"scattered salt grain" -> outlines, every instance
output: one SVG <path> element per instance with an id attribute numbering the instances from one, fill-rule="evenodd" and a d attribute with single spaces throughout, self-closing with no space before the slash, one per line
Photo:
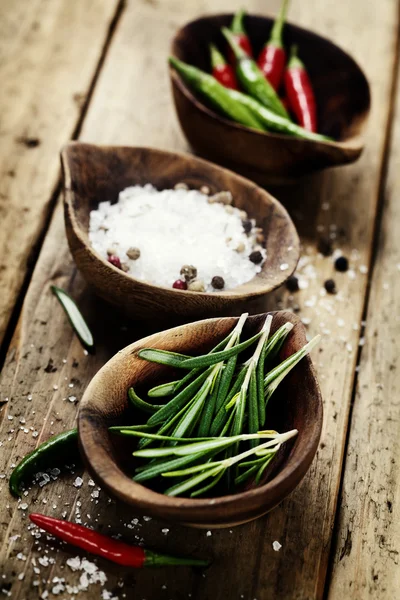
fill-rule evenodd
<path id="1" fill-rule="evenodd" d="M 207 531 L 206 534 L 207 537 L 209 537 L 213 534 L 212 533 L 211 531 Z"/>
<path id="2" fill-rule="evenodd" d="M 164 528 L 160 531 L 165 535 L 167 535 L 169 533 L 169 529 L 168 528 Z"/>
<path id="3" fill-rule="evenodd" d="M 254 264 L 248 258 L 255 246 L 255 236 L 250 232 L 248 236 L 243 228 L 241 212 L 234 207 L 231 213 L 227 213 L 225 205 L 220 202 L 209 203 L 209 197 L 197 190 L 175 189 L 157 191 L 151 184 L 143 186 L 133 186 L 121 191 L 117 203 L 103 202 L 90 215 L 89 238 L 93 247 L 103 258 L 107 259 L 107 249 L 111 246 L 118 250 L 118 257 L 129 267 L 128 274 L 138 279 L 170 288 L 179 276 L 182 265 L 189 264 L 197 268 L 198 278 L 205 282 L 207 292 L 215 291 L 211 284 L 212 277 L 219 275 L 225 280 L 225 289 L 231 289 L 248 281 L 261 271 L 261 264 Z M 126 253 L 133 246 L 140 249 L 140 259 L 130 260 Z M 245 251 L 240 253 L 235 251 L 239 243 L 244 243 Z M 266 258 L 266 250 L 261 248 L 262 258 Z"/>
<path id="4" fill-rule="evenodd" d="M 83 483 L 83 479 L 81 477 L 77 477 L 74 482 L 74 484 L 73 482 L 74 487 L 79 488 L 81 487 Z"/>
<path id="5" fill-rule="evenodd" d="M 22 510 L 26 510 L 28 508 L 28 504 L 27 503 L 23 503 L 19 505 L 19 508 Z"/>
<path id="6" fill-rule="evenodd" d="M 272 545 L 274 550 L 274 551 L 278 551 L 280 550 L 282 546 L 278 541 L 274 541 Z"/>

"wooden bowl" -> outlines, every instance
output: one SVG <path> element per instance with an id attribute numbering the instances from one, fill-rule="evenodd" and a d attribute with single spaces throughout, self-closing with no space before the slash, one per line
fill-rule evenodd
<path id="1" fill-rule="evenodd" d="M 84 393 L 78 417 L 79 439 L 83 456 L 94 479 L 114 497 L 132 506 L 134 512 L 199 527 L 228 527 L 258 518 L 280 503 L 299 483 L 309 468 L 318 446 L 322 424 L 322 399 L 313 366 L 308 356 L 295 367 L 278 388 L 268 404 L 266 426 L 283 432 L 297 427 L 299 434 L 286 444 L 267 482 L 263 485 L 238 494 L 214 498 L 195 499 L 167 497 L 134 482 L 128 474 L 132 469 L 132 447 L 127 447 L 126 438 L 109 435 L 108 426 L 141 423 L 128 404 L 127 393 L 129 387 L 152 386 L 172 376 L 169 368 L 138 359 L 137 351 L 144 347 L 153 347 L 185 353 L 196 354 L 207 352 L 230 332 L 238 320 L 234 317 L 204 320 L 161 332 L 131 344 L 113 357 L 95 376 Z M 305 329 L 298 317 L 288 311 L 273 312 L 272 333 L 288 320 L 295 325 L 281 351 L 281 360 L 299 349 L 306 343 Z M 259 331 L 265 319 L 264 314 L 248 318 L 243 334 L 247 337 Z"/>
<path id="2" fill-rule="evenodd" d="M 120 308 L 127 314 L 136 319 L 143 319 L 170 324 L 213 316 L 222 316 L 259 311 L 266 294 L 284 282 L 295 269 L 299 256 L 299 240 L 294 226 L 288 214 L 281 204 L 269 194 L 242 177 L 192 156 L 144 148 L 114 147 L 101 147 L 87 144 L 71 143 L 64 148 L 61 154 L 64 178 L 66 231 L 69 244 L 75 262 L 87 281 L 101 297 Z M 149 183 L 160 189 L 173 187 L 177 182 L 186 182 L 190 187 L 199 189 L 203 185 L 207 185 L 213 193 L 222 190 L 231 190 L 236 206 L 247 211 L 263 229 L 266 237 L 267 258 L 260 273 L 248 282 L 232 290 L 209 293 L 199 293 L 156 286 L 133 278 L 113 266 L 93 250 L 88 239 L 89 212 L 105 200 L 116 202 L 120 191 L 128 186 Z M 281 263 L 286 263 L 287 269 L 281 270 Z"/>
<path id="3" fill-rule="evenodd" d="M 298 45 L 300 55 L 308 70 L 315 93 L 318 112 L 319 132 L 340 141 L 332 142 L 315 142 L 278 134 L 259 132 L 234 123 L 219 115 L 203 98 L 191 91 L 175 71 L 170 68 L 173 95 L 177 112 L 182 129 L 190 144 L 198 154 L 232 169 L 252 179 L 261 185 L 289 183 L 312 172 L 325 168 L 353 162 L 360 156 L 363 146 L 360 135 L 366 123 L 370 106 L 370 93 L 367 79 L 355 61 L 335 44 L 311 32 L 287 23 L 284 32 L 284 39 L 287 49 L 292 44 Z M 222 26 L 230 26 L 233 14 L 223 14 L 200 18 L 189 23 L 178 31 L 172 43 L 172 53 L 176 58 L 210 72 L 208 43 L 216 43 L 222 51 L 226 52 L 226 44 L 220 31 Z M 247 15 L 245 23 L 256 57 L 267 39 L 273 22 L 271 18 Z"/>

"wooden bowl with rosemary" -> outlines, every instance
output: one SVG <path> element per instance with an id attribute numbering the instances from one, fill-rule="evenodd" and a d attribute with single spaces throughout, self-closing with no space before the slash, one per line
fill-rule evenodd
<path id="1" fill-rule="evenodd" d="M 322 400 L 316 376 L 308 353 L 319 339 L 307 343 L 303 324 L 293 313 L 282 311 L 259 315 L 208 319 L 161 332 L 136 342 L 119 352 L 98 372 L 89 385 L 81 402 L 78 418 L 79 437 L 82 454 L 93 477 L 112 496 L 130 505 L 136 512 L 197 527 L 228 527 L 258 518 L 280 503 L 299 483 L 309 468 L 317 449 L 322 427 Z M 186 366 L 175 361 L 189 361 Z"/>
<path id="2" fill-rule="evenodd" d="M 271 132 L 256 131 L 234 122 L 216 112 L 215 108 L 189 86 L 174 69 L 170 67 L 170 73 L 174 102 L 182 129 L 192 148 L 201 156 L 238 172 L 262 185 L 293 183 L 301 177 L 322 169 L 353 162 L 358 159 L 363 149 L 362 133 L 366 125 L 370 109 L 370 92 L 368 82 L 362 70 L 354 59 L 331 41 L 305 29 L 286 23 L 284 29 L 284 42 L 287 50 L 293 45 L 297 45 L 310 77 L 316 98 L 318 133 L 331 137 L 334 141 L 314 141 Z M 172 42 L 171 54 L 176 58 L 209 73 L 210 69 L 209 44 L 214 44 L 222 51 L 228 46 L 221 32 L 221 27 L 230 27 L 234 14 L 217 14 L 199 18 L 188 23 L 177 31 Z M 256 57 L 269 36 L 273 23 L 272 19 L 256 15 L 245 15 L 245 26 Z"/>
<path id="3" fill-rule="evenodd" d="M 169 326 L 201 318 L 239 314 L 245 310 L 253 314 L 264 310 L 265 295 L 284 283 L 295 269 L 299 258 L 299 239 L 294 225 L 286 210 L 274 197 L 251 182 L 229 171 L 192 156 L 145 148 L 117 147 L 105 147 L 71 142 L 61 153 L 64 179 L 64 200 L 66 232 L 72 256 L 85 279 L 101 297 L 123 310 L 130 317 Z M 198 190 L 206 185 L 212 195 L 222 191 L 229 191 L 233 198 L 233 206 L 244 211 L 256 221 L 263 233 L 266 258 L 259 272 L 246 283 L 233 288 L 199 293 L 193 291 L 163 287 L 137 279 L 117 268 L 92 248 L 88 234 L 91 211 L 105 201 L 116 203 L 120 192 L 129 186 L 151 183 L 157 190 L 172 189 L 178 182 L 186 184 L 190 189 Z"/>

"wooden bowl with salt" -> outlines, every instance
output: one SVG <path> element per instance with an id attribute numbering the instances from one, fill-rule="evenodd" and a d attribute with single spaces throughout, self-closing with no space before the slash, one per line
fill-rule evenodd
<path id="1" fill-rule="evenodd" d="M 64 183 L 64 201 L 66 232 L 71 252 L 78 268 L 87 282 L 97 294 L 133 318 L 166 325 L 214 316 L 238 315 L 242 312 L 256 313 L 262 311 L 266 294 L 282 284 L 295 270 L 299 257 L 299 240 L 295 227 L 286 210 L 276 199 L 253 183 L 227 170 L 192 156 L 145 148 L 123 147 L 104 147 L 80 143 L 69 143 L 61 153 Z M 105 260 L 91 246 L 88 235 L 90 212 L 102 201 L 116 202 L 120 191 L 129 186 L 151 183 L 159 190 L 173 188 L 177 182 L 185 182 L 190 188 L 198 189 L 205 185 L 214 193 L 227 190 L 232 193 L 234 206 L 245 210 L 264 231 L 267 257 L 260 272 L 248 282 L 233 289 L 204 293 L 180 290 L 153 285 L 128 275 Z"/>
<path id="2" fill-rule="evenodd" d="M 284 43 L 288 50 L 293 43 L 298 46 L 300 56 L 305 64 L 313 86 L 317 105 L 318 132 L 333 138 L 333 142 L 311 141 L 271 132 L 261 132 L 249 129 L 222 116 L 198 94 L 193 92 L 174 70 L 170 69 L 173 97 L 177 113 L 182 129 L 190 144 L 197 154 L 249 177 L 261 185 L 293 183 L 301 177 L 322 169 L 354 162 L 360 155 L 363 149 L 362 135 L 366 125 L 370 109 L 370 91 L 368 82 L 363 72 L 354 59 L 331 41 L 303 28 L 287 23 L 284 29 Z M 229 27 L 234 14 L 218 14 L 199 18 L 186 24 L 174 36 L 171 51 L 173 56 L 205 71 L 210 72 L 209 44 L 214 43 L 222 50 L 226 50 L 226 42 L 221 33 L 221 26 Z M 256 15 L 245 15 L 245 26 L 256 57 L 268 38 L 273 24 L 272 19 Z"/>
<path id="3" fill-rule="evenodd" d="M 275 507 L 299 484 L 309 468 L 316 452 L 321 434 L 323 410 L 321 394 L 315 372 L 309 355 L 302 359 L 277 388 L 267 406 L 266 427 L 282 432 L 297 429 L 299 433 L 282 447 L 282 451 L 274 460 L 263 484 L 229 495 L 196 499 L 181 497 L 169 497 L 132 481 L 133 467 L 132 451 L 135 447 L 130 438 L 112 435 L 108 428 L 115 425 L 130 425 L 143 423 L 143 415 L 134 411 L 128 400 L 128 390 L 132 385 L 136 389 L 142 386 L 149 388 L 167 380 L 171 376 L 171 368 L 140 359 L 136 353 L 146 346 L 193 355 L 204 354 L 225 338 L 237 323 L 238 317 L 203 320 L 151 335 L 124 348 L 102 367 L 89 384 L 81 401 L 78 422 L 80 448 L 85 461 L 93 477 L 110 495 L 131 506 L 135 513 L 178 522 L 195 527 L 216 528 L 228 527 L 256 519 Z M 294 325 L 281 350 L 279 359 L 283 360 L 303 347 L 306 342 L 305 328 L 298 316 L 288 311 L 273 312 L 271 334 L 288 321 Z M 243 330 L 243 339 L 250 337 L 261 329 L 267 314 L 248 317 Z"/>

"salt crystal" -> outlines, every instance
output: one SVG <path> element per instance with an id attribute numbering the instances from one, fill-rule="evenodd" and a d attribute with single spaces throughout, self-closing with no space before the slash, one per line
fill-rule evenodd
<path id="1" fill-rule="evenodd" d="M 26 561 L 26 556 L 21 552 L 19 552 L 16 557 L 17 559 L 22 561 Z"/>
<path id="2" fill-rule="evenodd" d="M 89 479 L 88 484 L 89 486 L 93 487 L 95 486 L 95 482 L 91 479 Z"/>
<path id="3" fill-rule="evenodd" d="M 235 207 L 229 215 L 222 203 L 209 204 L 209 197 L 197 190 L 185 190 L 181 189 L 157 191 L 151 184 L 143 186 L 134 186 L 121 191 L 117 203 L 103 202 L 90 215 L 89 238 L 93 247 L 103 258 L 107 260 L 107 247 L 116 246 L 119 258 L 129 266 L 128 274 L 138 279 L 170 288 L 178 277 L 183 264 L 191 264 L 197 268 L 198 278 L 205 282 L 207 292 L 215 292 L 210 280 L 216 275 L 223 277 L 226 289 L 231 289 L 248 281 L 261 271 L 261 265 L 252 263 L 248 257 L 254 249 L 255 237 L 244 232 L 241 213 Z M 130 260 L 125 253 L 133 245 L 141 250 L 139 260 Z M 244 252 L 239 253 L 235 251 L 240 242 L 244 244 Z M 266 256 L 266 249 L 260 249 L 264 260 Z M 107 231 L 100 228 L 107 223 Z M 226 238 L 231 238 L 230 242 L 226 244 Z M 133 241 L 131 231 L 135 232 Z"/>
<path id="4" fill-rule="evenodd" d="M 73 482 L 74 487 L 79 488 L 81 487 L 83 483 L 83 479 L 81 477 L 77 477 L 74 482 L 74 484 Z"/>
<path id="5" fill-rule="evenodd" d="M 206 534 L 207 537 L 209 537 L 213 534 L 212 533 L 211 531 L 207 531 Z"/>
<path id="6" fill-rule="evenodd" d="M 167 535 L 169 531 L 169 529 L 167 528 L 165 528 L 160 531 L 165 535 Z"/>
<path id="7" fill-rule="evenodd" d="M 280 270 L 283 271 L 287 270 L 289 267 L 288 263 L 282 263 L 280 266 Z"/>
<path id="8" fill-rule="evenodd" d="M 280 550 L 282 546 L 278 541 L 274 541 L 272 545 L 274 550 L 277 551 L 279 551 Z"/>
<path id="9" fill-rule="evenodd" d="M 12 420 L 15 418 L 11 415 L 8 415 L 8 420 Z"/>
<path id="10" fill-rule="evenodd" d="M 369 273 L 368 272 L 368 267 L 364 265 L 360 265 L 359 269 L 360 273 L 365 274 Z"/>
<path id="11" fill-rule="evenodd" d="M 28 508 L 28 504 L 27 503 L 24 503 L 20 504 L 19 508 L 22 510 L 26 510 Z"/>

